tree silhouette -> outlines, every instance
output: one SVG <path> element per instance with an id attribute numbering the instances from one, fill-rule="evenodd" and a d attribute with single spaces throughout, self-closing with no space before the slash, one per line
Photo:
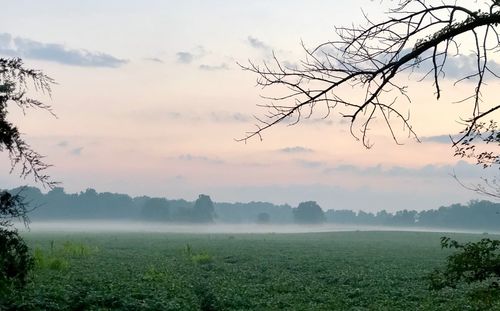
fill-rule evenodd
<path id="1" fill-rule="evenodd" d="M 295 222 L 301 224 L 317 224 L 325 222 L 326 218 L 324 213 L 320 206 L 314 201 L 306 201 L 308 202 L 303 202 L 299 204 L 297 208 L 293 210 L 294 218 Z"/>
<path id="2" fill-rule="evenodd" d="M 20 58 L 10 59 L 0 58 L 0 152 L 7 152 L 11 163 L 11 174 L 14 169 L 19 168 L 21 178 L 33 177 L 35 182 L 38 182 L 51 189 L 55 184 L 44 171 L 50 166 L 43 161 L 43 156 L 35 151 L 31 147 L 23 138 L 18 128 L 7 119 L 9 105 L 15 105 L 25 113 L 30 109 L 36 108 L 45 110 L 52 114 L 51 107 L 38 100 L 28 96 L 28 87 L 29 83 L 36 90 L 50 95 L 51 90 L 50 86 L 55 82 L 40 71 L 25 68 Z M 15 219 L 21 219 L 26 226 L 29 222 L 27 215 L 28 209 L 20 193 L 12 194 L 6 191 L 0 191 L 0 285 L 0 291 L 6 290 L 5 285 L 9 281 L 22 284 L 26 281 L 27 274 L 33 264 L 26 245 L 11 222 Z"/>
<path id="3" fill-rule="evenodd" d="M 149 198 L 144 204 L 141 211 L 141 215 L 143 219 L 151 221 L 170 221 L 170 216 L 169 205 L 167 200 L 163 198 Z"/>
<path id="4" fill-rule="evenodd" d="M 12 171 L 19 166 L 20 168 L 20 175 L 23 179 L 31 175 L 37 183 L 38 181 L 45 186 L 51 187 L 55 184 L 44 171 L 50 166 L 44 162 L 42 155 L 32 149 L 30 145 L 24 140 L 18 128 L 13 124 L 7 120 L 8 108 L 10 104 L 15 104 L 25 113 L 30 109 L 36 108 L 45 110 L 54 115 L 50 106 L 36 99 L 27 96 L 28 86 L 31 83 L 35 90 L 51 95 L 51 85 L 54 81 L 40 71 L 25 68 L 20 58 L 10 59 L 6 59 L 0 58 L 0 152 L 7 151 L 11 162 Z"/>
<path id="5" fill-rule="evenodd" d="M 271 219 L 271 218 L 269 214 L 270 213 L 262 212 L 257 215 L 257 223 L 260 224 L 269 224 Z"/>
<path id="6" fill-rule="evenodd" d="M 195 202 L 194 206 L 192 210 L 192 221 L 199 223 L 210 223 L 214 221 L 215 214 L 215 210 L 214 205 L 209 195 L 200 194 L 198 198 Z"/>
<path id="7" fill-rule="evenodd" d="M 421 72 L 421 81 L 429 77 L 435 92 L 436 100 L 440 99 L 442 92 L 441 84 L 455 56 L 469 54 L 471 46 L 466 40 L 472 40 L 473 71 L 459 73 L 454 86 L 462 88 L 465 81 L 473 82 L 469 96 L 457 100 L 470 103 L 470 114 L 462 120 L 464 128 L 455 138 L 449 137 L 457 156 L 473 158 L 486 167 L 500 163 L 498 148 L 500 144 L 500 134 L 497 122 L 487 120 L 500 110 L 500 103 L 484 103 L 482 95 L 489 77 L 499 78 L 494 71 L 496 63 L 491 60 L 500 47 L 500 37 L 498 33 L 500 20 L 500 0 L 471 1 L 465 6 L 457 5 L 457 1 L 446 1 L 402 0 L 385 15 L 386 19 L 380 22 L 374 22 L 365 15 L 366 25 L 347 27 L 336 27 L 336 40 L 323 42 L 310 50 L 303 44 L 306 57 L 296 65 L 280 62 L 273 53 L 273 61 L 259 65 L 252 62 L 241 67 L 258 75 L 257 84 L 265 89 L 277 89 L 280 96 L 263 96 L 271 102 L 259 106 L 267 110 L 265 117 L 257 117 L 256 129 L 247 133 L 240 141 L 246 141 L 254 137 L 262 138 L 263 132 L 280 123 L 295 124 L 317 112 L 325 113 L 324 118 L 329 117 L 332 111 L 337 111 L 350 125 L 350 133 L 368 148 L 372 146 L 369 137 L 370 127 L 376 118 L 383 121 L 395 142 L 399 143 L 396 126 L 401 127 L 407 135 L 419 140 L 410 120 L 410 115 L 402 104 L 411 102 L 407 86 L 401 76 Z M 483 143 L 479 149 L 478 142 L 487 142 L 486 150 Z"/>

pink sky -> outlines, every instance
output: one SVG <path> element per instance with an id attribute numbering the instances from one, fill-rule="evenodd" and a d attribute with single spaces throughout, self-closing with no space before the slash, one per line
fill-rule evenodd
<path id="1" fill-rule="evenodd" d="M 448 142 L 403 140 L 404 146 L 395 145 L 384 127 L 374 127 L 372 137 L 375 146 L 368 151 L 349 134 L 347 127 L 335 113 L 329 120 L 321 120 L 321 114 L 314 115 L 312 120 L 290 127 L 278 126 L 265 133 L 264 141 L 253 140 L 246 144 L 233 141 L 253 127 L 252 115 L 264 113 L 255 105 L 263 103 L 262 90 L 255 87 L 255 76 L 241 70 L 235 62 L 267 59 L 273 49 L 283 60 L 298 60 L 301 56 L 300 39 L 311 45 L 331 38 L 333 25 L 361 22 L 360 6 L 376 18 L 383 12 L 373 1 L 278 1 L 232 2 L 210 1 L 140 1 L 102 1 L 30 3 L 18 1 L 8 3 L 0 14 L 0 55 L 9 56 L 18 52 L 28 67 L 41 69 L 58 81 L 51 98 L 42 98 L 52 105 L 59 118 L 32 110 L 25 116 L 13 109 L 9 118 L 17 123 L 28 141 L 53 165 L 49 173 L 71 193 L 90 187 L 103 191 L 193 199 L 200 193 L 207 193 L 216 201 L 266 201 L 295 204 L 308 200 L 316 200 L 325 208 L 347 208 L 368 210 L 413 208 L 421 209 L 474 199 L 474 195 L 460 187 L 449 175 L 455 170 L 467 182 L 475 182 L 485 172 L 454 157 Z M 409 82 L 412 101 L 410 105 L 414 127 L 421 138 L 455 133 L 461 128 L 457 122 L 470 107 L 451 103 L 469 94 L 473 85 L 452 86 L 452 80 L 443 82 L 444 97 L 437 104 L 430 84 L 418 83 L 413 76 Z M 30 182 L 21 180 L 15 173 L 0 175 L 0 187 L 7 188 Z M 71 51 L 87 56 L 86 64 L 71 58 Z M 0 168 L 8 172 L 9 160 L 2 154 Z M 34 47 L 46 49 L 49 56 L 42 57 L 34 52 Z M 494 99 L 496 93 L 484 94 Z"/>

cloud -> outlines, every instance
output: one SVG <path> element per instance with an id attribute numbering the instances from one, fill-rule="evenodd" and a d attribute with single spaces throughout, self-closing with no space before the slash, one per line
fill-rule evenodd
<path id="1" fill-rule="evenodd" d="M 218 159 L 209 158 L 205 156 L 200 156 L 188 154 L 183 154 L 178 157 L 178 160 L 190 162 L 204 162 L 214 164 L 222 164 L 226 163 L 222 160 Z"/>
<path id="2" fill-rule="evenodd" d="M 162 62 L 164 61 L 159 58 L 151 57 L 144 58 L 145 62 L 146 61 L 158 63 L 164 63 Z"/>
<path id="3" fill-rule="evenodd" d="M 180 51 L 176 53 L 177 63 L 184 64 L 189 64 L 193 62 L 193 61 L 201 58 L 208 54 L 208 53 L 203 46 L 199 45 L 190 51 Z"/>
<path id="4" fill-rule="evenodd" d="M 209 51 L 207 51 L 203 46 L 199 45 L 192 49 L 188 50 L 180 51 L 176 53 L 176 61 L 177 63 L 186 65 L 191 64 L 195 64 L 195 63 L 199 64 L 198 67 L 199 70 L 208 71 L 215 71 L 226 70 L 231 69 L 226 62 L 220 62 L 220 60 L 214 64 L 208 64 L 205 62 L 200 64 L 199 60 L 212 53 Z"/>
<path id="5" fill-rule="evenodd" d="M 237 112 L 236 113 L 228 112 L 223 111 L 215 112 L 212 111 L 209 116 L 209 120 L 219 123 L 229 123 L 233 122 L 240 123 L 246 123 L 251 121 L 252 120 L 250 116 Z"/>
<path id="6" fill-rule="evenodd" d="M 478 178 L 486 175 L 487 172 L 479 166 L 468 163 L 464 161 L 459 161 L 453 165 L 428 165 L 417 168 L 411 168 L 398 166 L 386 167 L 379 165 L 368 167 L 360 167 L 352 165 L 341 165 L 324 169 L 323 171 L 325 174 L 346 173 L 365 176 L 375 176 L 398 177 L 414 177 L 431 178 L 442 177 L 449 178 L 451 174 L 455 173 L 459 176 L 465 177 Z"/>
<path id="7" fill-rule="evenodd" d="M 84 148 L 83 146 L 77 147 L 73 147 L 69 146 L 71 145 L 68 141 L 64 140 L 57 143 L 57 145 L 58 147 L 66 149 L 71 147 L 71 149 L 67 152 L 70 152 L 68 153 L 74 156 L 80 156 Z"/>
<path id="8" fill-rule="evenodd" d="M 440 73 L 440 78 L 446 78 L 456 80 L 461 79 L 477 72 L 477 56 L 474 54 L 459 54 L 457 55 L 448 53 L 447 55 L 436 55 L 436 62 L 438 66 L 446 59 L 443 69 L 444 75 Z M 430 79 L 434 78 L 433 71 L 433 63 L 432 59 L 433 51 L 430 50 L 423 53 L 417 61 L 411 60 L 401 68 L 405 68 L 405 72 L 413 72 L 421 74 L 426 74 L 431 73 L 425 78 Z M 336 47 L 334 43 L 323 46 L 315 51 L 315 56 L 319 61 L 327 66 L 342 67 L 337 58 L 342 58 L 342 48 Z M 500 74 L 500 63 L 490 58 L 488 60 L 488 68 L 496 74 Z M 376 62 L 387 63 L 393 58 L 394 54 L 381 54 L 376 57 Z M 371 59 L 367 61 L 358 63 L 355 65 L 360 68 L 373 68 L 373 63 Z M 411 48 L 405 48 L 396 56 L 400 59 L 414 50 Z M 492 77 L 491 73 L 486 72 L 486 76 Z M 471 78 L 471 81 L 477 81 L 477 78 Z"/>
<path id="9" fill-rule="evenodd" d="M 75 156 L 80 156 L 82 151 L 85 148 L 83 147 L 77 147 L 79 148 L 75 148 L 70 151 L 71 154 Z"/>
<path id="10" fill-rule="evenodd" d="M 56 62 L 61 64 L 86 67 L 100 67 L 117 68 L 127 63 L 127 60 L 117 58 L 109 54 L 98 52 L 91 52 L 84 49 L 71 49 L 61 44 L 51 43 L 44 43 L 25 38 L 18 37 L 14 37 L 7 33 L 0 33 L 0 54 L 15 57 L 29 58 L 33 59 Z"/>
<path id="11" fill-rule="evenodd" d="M 201 64 L 199 67 L 200 70 L 208 71 L 212 71 L 227 70 L 229 69 L 228 65 L 225 63 L 223 63 L 219 65 L 213 65 Z"/>
<path id="12" fill-rule="evenodd" d="M 306 168 L 318 168 L 323 166 L 327 164 L 326 163 L 319 161 L 313 161 L 305 160 L 301 159 L 296 161 L 299 166 Z"/>
<path id="13" fill-rule="evenodd" d="M 448 59 L 444 68 L 446 76 L 445 77 L 458 79 L 464 77 L 477 71 L 477 59 L 476 55 L 471 54 L 469 55 L 464 55 L 452 56 L 448 55 Z M 491 70 L 496 73 L 500 73 L 500 64 L 491 59 L 488 60 L 488 65 Z"/>
<path id="14" fill-rule="evenodd" d="M 434 136 L 430 136 L 422 137 L 419 139 L 423 142 L 430 142 L 444 144 L 450 144 L 452 143 L 452 139 L 455 140 L 461 139 L 459 135 L 449 135 L 436 135 Z"/>
<path id="15" fill-rule="evenodd" d="M 56 144 L 58 145 L 56 146 L 64 148 L 68 146 L 70 144 L 66 141 L 62 141 Z"/>
<path id="16" fill-rule="evenodd" d="M 175 175 L 174 178 L 176 180 L 183 180 L 186 178 L 182 175 Z"/>
<path id="17" fill-rule="evenodd" d="M 300 119 L 300 124 L 305 125 L 314 125 L 331 126 L 335 124 L 335 123 L 332 119 L 328 118 L 311 116 L 312 117 L 304 117 Z M 292 123 L 295 123 L 296 119 L 297 118 L 291 117 L 290 118 L 292 121 Z M 344 119 L 340 119 L 339 123 L 341 123 Z"/>
<path id="18" fill-rule="evenodd" d="M 257 38 L 252 36 L 248 36 L 247 39 L 247 43 L 253 48 L 262 52 L 266 58 L 271 58 L 273 54 L 273 48 L 269 45 L 265 43 Z"/>
<path id="19" fill-rule="evenodd" d="M 269 51 L 273 49 L 268 45 L 262 41 L 255 37 L 249 36 L 247 37 L 247 41 L 250 45 L 250 46 L 256 49 L 264 50 L 265 51 Z"/>
<path id="20" fill-rule="evenodd" d="M 477 56 L 473 54 L 466 55 L 462 54 L 457 55 L 447 54 L 445 64 L 443 68 L 444 76 L 445 78 L 460 79 L 477 72 Z M 432 52 L 428 51 L 421 55 L 422 62 L 408 69 L 421 73 L 427 73 L 433 69 L 432 59 L 430 59 Z M 490 70 L 497 74 L 500 74 L 500 64 L 490 58 L 488 61 L 488 66 Z M 441 64 L 444 59 L 445 55 L 438 55 L 436 58 L 436 64 Z M 411 52 L 412 48 L 406 48 L 401 53 L 401 57 Z M 486 75 L 490 75 L 487 71 Z"/>
<path id="21" fill-rule="evenodd" d="M 149 122 L 154 121 L 159 121 L 163 122 L 166 120 L 185 122 L 204 122 L 227 123 L 247 123 L 252 121 L 252 117 L 248 115 L 237 112 L 223 111 L 225 110 L 217 111 L 209 111 L 205 112 L 193 111 L 172 111 L 156 110 L 136 110 L 127 114 L 127 116 L 136 119 L 144 120 Z"/>
<path id="22" fill-rule="evenodd" d="M 179 52 L 177 53 L 176 54 L 178 63 L 187 64 L 191 63 L 195 57 L 194 56 L 194 55 L 188 52 Z"/>
<path id="23" fill-rule="evenodd" d="M 278 150 L 279 152 L 286 153 L 310 153 L 315 152 L 311 149 L 299 146 L 295 146 L 293 147 L 286 147 Z"/>

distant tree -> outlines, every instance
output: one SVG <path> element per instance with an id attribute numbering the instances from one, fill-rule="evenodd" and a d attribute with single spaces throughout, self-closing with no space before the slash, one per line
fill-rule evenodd
<path id="1" fill-rule="evenodd" d="M 393 215 L 389 213 L 385 210 L 384 210 L 377 212 L 377 214 L 375 215 L 376 219 L 376 223 L 380 225 L 386 225 L 391 223 Z"/>
<path id="2" fill-rule="evenodd" d="M 326 218 L 324 212 L 318 204 L 314 201 L 306 201 L 308 202 L 303 202 L 299 204 L 297 208 L 293 210 L 295 222 L 301 224 L 319 224 L 325 222 Z"/>
<path id="3" fill-rule="evenodd" d="M 141 210 L 141 215 L 143 219 L 151 221 L 169 221 L 170 217 L 169 204 L 167 200 L 163 198 L 151 198 L 147 200 Z"/>
<path id="4" fill-rule="evenodd" d="M 357 221 L 355 212 L 351 210 L 328 210 L 325 214 L 328 220 L 329 221 L 335 223 L 341 224 L 356 223 Z"/>
<path id="5" fill-rule="evenodd" d="M 257 215 L 257 223 L 260 224 L 266 224 L 270 223 L 271 218 L 270 217 L 269 213 L 263 212 L 262 212 Z"/>
<path id="6" fill-rule="evenodd" d="M 413 210 L 411 211 L 404 209 L 406 210 L 398 211 L 396 212 L 392 219 L 392 221 L 394 225 L 403 226 L 411 226 L 415 225 L 417 218 L 417 212 Z"/>
<path id="7" fill-rule="evenodd" d="M 23 138 L 18 128 L 7 119 L 9 105 L 14 105 L 21 109 L 23 113 L 30 109 L 36 108 L 48 111 L 53 114 L 50 106 L 36 99 L 27 96 L 29 83 L 37 90 L 50 94 L 50 86 L 54 81 L 40 71 L 25 68 L 21 60 L 17 58 L 13 59 L 0 58 L 0 152 L 6 152 L 11 162 L 11 172 L 18 167 L 21 178 L 33 177 L 35 182 L 39 182 L 45 186 L 51 187 L 55 184 L 49 178 L 45 171 L 49 166 L 43 160 L 43 156 L 33 150 Z M 32 261 L 25 243 L 15 228 L 12 227 L 12 221 L 16 219 L 22 219 L 26 225 L 28 224 L 27 209 L 22 197 L 19 193 L 13 195 L 5 191 L 0 191 L 0 284 L 4 285 L 7 281 L 22 284 L 26 281 L 29 269 L 32 265 Z"/>
<path id="8" fill-rule="evenodd" d="M 199 223 L 210 223 L 214 221 L 215 216 L 215 212 L 214 205 L 211 199 L 208 195 L 200 194 L 198 198 L 195 202 L 195 204 L 192 210 L 192 221 Z"/>
<path id="9" fill-rule="evenodd" d="M 366 224 L 374 224 L 375 222 L 375 216 L 373 213 L 369 212 L 365 212 L 361 210 L 357 212 L 357 219 L 359 223 Z"/>

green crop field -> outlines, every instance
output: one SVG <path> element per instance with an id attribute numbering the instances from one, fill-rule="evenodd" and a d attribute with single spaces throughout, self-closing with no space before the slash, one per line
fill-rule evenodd
<path id="1" fill-rule="evenodd" d="M 215 234 L 209 235 L 153 233 L 39 233 L 31 232 L 24 235 L 33 250 L 37 265 L 26 289 L 14 293 L 3 299 L 0 308 L 16 310 L 475 310 L 479 309 L 500 310 L 498 301 L 486 307 L 479 302 L 472 302 L 467 293 L 468 288 L 448 289 L 437 292 L 428 290 L 426 275 L 434 269 L 443 265 L 449 252 L 439 247 L 439 233 L 393 232 L 349 232 L 294 234 Z M 461 241 L 479 239 L 480 235 L 451 234 Z"/>

